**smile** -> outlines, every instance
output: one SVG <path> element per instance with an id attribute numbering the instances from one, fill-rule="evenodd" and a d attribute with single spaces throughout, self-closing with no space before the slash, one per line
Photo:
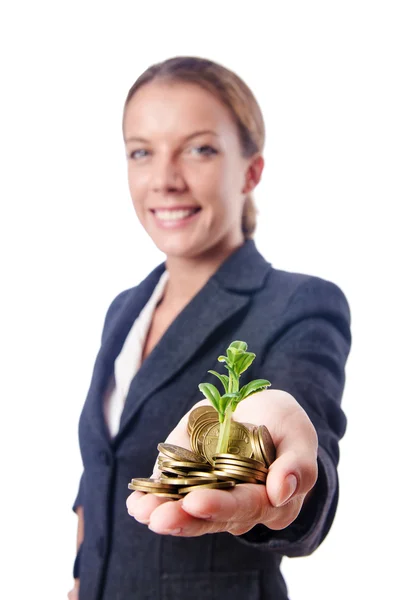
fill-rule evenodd
<path id="1" fill-rule="evenodd" d="M 190 224 L 195 218 L 198 212 L 202 209 L 198 207 L 197 208 L 187 209 L 175 209 L 171 210 L 161 209 L 152 209 L 151 212 L 154 216 L 156 222 L 160 227 L 167 228 L 172 228 L 181 227 Z"/>

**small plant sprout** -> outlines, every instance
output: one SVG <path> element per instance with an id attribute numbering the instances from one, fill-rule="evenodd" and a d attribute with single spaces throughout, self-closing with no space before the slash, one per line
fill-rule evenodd
<path id="1" fill-rule="evenodd" d="M 218 413 L 220 428 L 219 438 L 216 453 L 227 453 L 232 418 L 232 414 L 240 402 L 249 396 L 270 386 L 272 384 L 267 380 L 261 379 L 253 380 L 239 389 L 239 379 L 242 373 L 247 370 L 252 363 L 256 356 L 253 352 L 247 352 L 247 344 L 242 341 L 234 341 L 229 346 L 226 351 L 227 357 L 222 355 L 218 357 L 218 361 L 224 364 L 229 373 L 229 376 L 218 373 L 212 370 L 207 371 L 216 376 L 222 383 L 226 393 L 221 396 L 218 390 L 213 384 L 207 383 L 199 383 L 199 389 L 211 403 Z"/>

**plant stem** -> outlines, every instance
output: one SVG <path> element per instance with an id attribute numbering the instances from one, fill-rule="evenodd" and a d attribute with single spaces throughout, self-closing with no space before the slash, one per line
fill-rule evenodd
<path id="1" fill-rule="evenodd" d="M 217 446 L 216 453 L 227 453 L 228 451 L 229 438 L 232 419 L 232 408 L 230 403 L 225 412 L 224 421 L 220 424 L 219 437 Z M 238 391 L 239 386 L 238 382 L 233 383 L 232 377 L 230 373 L 229 382 L 229 393 L 233 392 Z"/>
<path id="2" fill-rule="evenodd" d="M 219 437 L 217 446 L 216 453 L 228 453 L 228 445 L 230 433 L 231 424 L 232 420 L 232 410 L 230 405 L 226 410 L 224 420 L 220 425 Z"/>

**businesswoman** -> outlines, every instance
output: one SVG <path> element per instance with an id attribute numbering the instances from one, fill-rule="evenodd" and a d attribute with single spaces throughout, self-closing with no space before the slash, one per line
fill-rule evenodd
<path id="1" fill-rule="evenodd" d="M 279 570 L 282 555 L 301 556 L 313 552 L 327 534 L 335 513 L 338 495 L 338 443 L 347 425 L 340 406 L 345 380 L 345 366 L 351 345 L 349 305 L 338 285 L 320 278 L 276 269 L 258 252 L 253 239 L 257 214 L 252 194 L 263 172 L 264 125 L 261 111 L 250 89 L 235 73 L 212 61 L 193 57 L 175 57 L 148 68 L 131 87 L 124 106 L 123 129 L 131 197 L 139 221 L 166 259 L 138 285 L 117 295 L 106 315 L 101 344 L 78 427 L 84 469 L 74 507 L 79 517 L 78 552 L 74 566 L 75 586 L 68 596 L 82 600 L 220 598 L 227 593 L 229 599 L 288 599 L 287 588 Z M 208 370 L 216 368 L 217 358 L 233 340 L 244 340 L 256 355 L 247 379 L 268 378 L 273 386 L 244 400 L 235 411 L 237 421 L 268 425 L 278 452 L 265 485 L 239 484 L 232 490 L 196 490 L 178 502 L 127 490 L 130 478 L 151 476 L 157 453 L 157 443 L 165 440 L 189 447 L 186 426 L 189 411 L 203 400 L 197 384 L 209 380 Z"/>

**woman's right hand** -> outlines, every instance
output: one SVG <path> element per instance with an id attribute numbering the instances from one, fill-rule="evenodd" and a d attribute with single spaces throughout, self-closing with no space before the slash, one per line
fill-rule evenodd
<path id="1" fill-rule="evenodd" d="M 68 596 L 68 600 L 79 600 L 79 586 L 76 582 L 75 585 L 73 589 L 69 591 Z"/>

